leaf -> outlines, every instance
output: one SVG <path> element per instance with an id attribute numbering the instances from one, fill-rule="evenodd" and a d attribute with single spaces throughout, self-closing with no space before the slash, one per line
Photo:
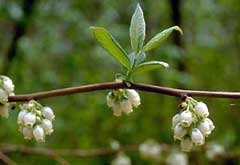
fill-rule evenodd
<path id="1" fill-rule="evenodd" d="M 145 37 L 145 22 L 143 12 L 139 4 L 137 4 L 137 6 L 131 20 L 130 29 L 129 31 L 131 43 L 132 48 L 135 52 L 139 52 L 142 48 Z"/>
<path id="2" fill-rule="evenodd" d="M 141 72 L 148 71 L 155 69 L 161 68 L 163 67 L 167 68 L 169 67 L 168 63 L 167 63 L 160 61 L 150 61 L 142 63 L 133 69 L 133 72 L 139 72 L 137 73 Z"/>
<path id="3" fill-rule="evenodd" d="M 143 47 L 144 51 L 148 51 L 154 48 L 155 48 L 160 45 L 163 41 L 167 39 L 170 34 L 175 30 L 181 32 L 179 33 L 183 34 L 183 32 L 180 27 L 176 26 L 174 26 L 169 28 L 168 28 L 154 36 L 144 47 L 144 49 Z"/>
<path id="4" fill-rule="evenodd" d="M 124 66 L 129 69 L 130 69 L 131 65 L 131 63 L 127 55 L 120 45 L 106 29 L 99 27 L 91 27 L 92 30 L 94 35 L 97 40 L 101 45 L 108 53 L 114 57 Z"/>

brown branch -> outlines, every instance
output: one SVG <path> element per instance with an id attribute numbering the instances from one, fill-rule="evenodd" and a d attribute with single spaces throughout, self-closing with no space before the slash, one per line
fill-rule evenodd
<path id="1" fill-rule="evenodd" d="M 0 150 L 0 160 L 1 160 L 6 164 L 12 165 L 16 165 L 17 163 L 12 160 L 6 155 L 2 152 Z"/>
<path id="2" fill-rule="evenodd" d="M 158 93 L 173 96 L 181 97 L 185 95 L 191 96 L 206 97 L 224 98 L 239 99 L 240 97 L 240 92 L 234 92 L 212 91 L 205 91 L 191 90 L 187 90 L 172 88 L 153 85 L 144 84 L 136 83 L 114 82 L 109 82 L 105 83 L 101 83 L 97 84 L 86 85 L 75 87 L 66 88 L 53 90 L 49 91 L 33 93 L 31 94 L 27 94 L 12 96 L 9 97 L 9 102 L 14 102 L 29 101 L 33 99 L 35 100 L 52 97 L 67 95 L 79 93 L 89 92 L 93 91 L 111 89 L 129 88 L 147 92 Z"/>

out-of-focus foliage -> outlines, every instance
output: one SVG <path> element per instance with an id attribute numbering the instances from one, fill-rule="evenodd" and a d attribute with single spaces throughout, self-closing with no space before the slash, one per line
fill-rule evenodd
<path id="1" fill-rule="evenodd" d="M 114 74 L 120 70 L 119 64 L 100 47 L 94 39 L 89 26 L 98 26 L 107 28 L 129 53 L 132 46 L 129 41 L 128 29 L 137 1 L 131 0 L 114 1 L 110 0 L 90 0 L 43 0 L 36 2 L 26 33 L 19 41 L 17 54 L 11 65 L 8 76 L 12 78 L 16 86 L 16 93 L 27 93 L 80 85 L 114 80 Z M 149 52 L 147 59 L 158 59 L 170 63 L 170 68 L 165 70 L 156 70 L 134 76 L 134 81 L 174 87 L 182 87 L 192 89 L 240 91 L 240 56 L 239 52 L 240 38 L 240 6 L 238 0 L 196 0 L 192 1 L 182 1 L 182 17 L 184 34 L 183 36 L 184 48 L 177 47 L 169 40 L 153 51 Z M 179 98 L 141 92 L 142 105 L 130 115 L 117 118 L 113 116 L 111 110 L 107 108 L 105 98 L 107 91 L 96 92 L 46 99 L 40 102 L 52 107 L 55 111 L 56 118 L 54 127 L 55 131 L 52 136 L 47 138 L 44 144 L 29 143 L 24 141 L 22 135 L 17 132 L 17 111 L 12 111 L 8 120 L 0 118 L 0 143 L 10 143 L 53 148 L 74 148 L 89 149 L 103 147 L 108 147 L 110 142 L 114 139 L 119 141 L 122 145 L 133 144 L 139 144 L 149 138 L 155 139 L 161 143 L 177 144 L 172 138 L 171 123 L 171 118 L 178 110 Z M 210 112 L 216 128 L 208 140 L 216 141 L 226 146 L 228 151 L 239 151 L 240 139 L 239 135 L 240 129 L 240 104 L 239 100 L 200 98 L 209 105 Z M 23 17 L 22 1 L 12 0 L 0 0 L 0 56 L 1 68 L 13 35 L 13 24 Z M 147 29 L 147 36 L 146 41 L 150 40 L 156 33 L 168 27 L 173 26 L 169 1 L 165 0 L 145 0 L 140 2 L 144 11 Z M 32 164 L 36 161 L 40 164 L 54 164 L 55 162 L 44 157 L 34 155 L 30 156 L 14 153 L 9 156 L 21 164 Z M 65 158 L 73 164 L 109 164 L 114 157 L 111 156 L 91 158 Z M 139 154 L 130 154 L 133 164 L 149 164 L 139 158 Z M 179 61 L 184 61 L 186 68 L 184 72 L 177 71 Z M 198 154 L 196 159 L 203 163 L 207 163 L 205 154 Z"/>

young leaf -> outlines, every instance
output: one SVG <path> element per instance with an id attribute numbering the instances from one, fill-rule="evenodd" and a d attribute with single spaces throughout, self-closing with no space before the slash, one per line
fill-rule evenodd
<path id="1" fill-rule="evenodd" d="M 135 52 L 139 52 L 142 48 L 145 37 L 145 22 L 143 12 L 139 4 L 137 4 L 137 6 L 131 20 L 130 29 L 129 31 L 131 43 L 132 48 Z"/>
<path id="2" fill-rule="evenodd" d="M 133 72 L 139 72 L 137 73 L 147 71 L 159 68 L 165 67 L 166 68 L 170 66 L 166 63 L 161 61 L 150 61 L 142 63 L 133 69 Z"/>
<path id="3" fill-rule="evenodd" d="M 174 27 L 171 27 L 159 33 L 155 36 L 145 45 L 143 49 L 145 50 L 143 51 L 148 51 L 154 48 L 155 48 L 160 45 L 163 41 L 167 39 L 170 34 L 175 30 L 181 32 L 179 33 L 183 34 L 183 32 L 180 27 L 176 26 L 172 26 Z"/>
<path id="4" fill-rule="evenodd" d="M 94 35 L 97 40 L 101 45 L 108 53 L 114 57 L 124 66 L 129 69 L 130 69 L 131 65 L 131 63 L 127 55 L 120 45 L 106 29 L 99 27 L 91 27 L 92 30 Z"/>

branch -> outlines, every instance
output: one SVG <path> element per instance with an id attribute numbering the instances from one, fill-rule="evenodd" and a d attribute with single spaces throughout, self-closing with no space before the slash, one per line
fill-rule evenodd
<path id="1" fill-rule="evenodd" d="M 16 165 L 17 163 L 12 160 L 6 155 L 2 152 L 0 150 L 0 160 L 1 160 L 6 164 L 12 165 Z"/>
<path id="2" fill-rule="evenodd" d="M 21 95 L 11 96 L 8 98 L 9 102 L 14 102 L 29 101 L 33 99 L 35 100 L 52 97 L 67 95 L 73 94 L 80 93 L 95 91 L 99 90 L 116 89 L 121 89 L 126 88 L 155 93 L 158 93 L 172 96 L 181 97 L 185 95 L 194 96 L 205 97 L 226 98 L 236 99 L 240 99 L 240 92 L 233 92 L 211 91 L 205 91 L 191 90 L 187 90 L 172 88 L 153 85 L 144 84 L 138 83 L 115 82 L 108 82 L 106 83 L 102 83 L 96 84 L 86 85 L 75 87 L 66 88 L 47 91 L 43 92 L 39 92 L 30 94 L 25 94 Z"/>

